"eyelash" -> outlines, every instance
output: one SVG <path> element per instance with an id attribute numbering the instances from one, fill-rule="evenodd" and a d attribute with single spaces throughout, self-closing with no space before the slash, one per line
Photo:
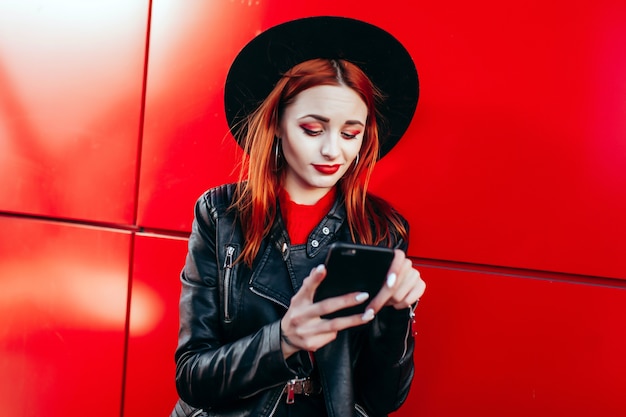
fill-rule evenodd
<path id="1" fill-rule="evenodd" d="M 304 133 L 310 136 L 317 136 L 319 135 L 324 131 L 320 130 L 314 130 L 308 129 L 304 127 L 301 127 Z M 355 134 L 351 134 L 346 132 L 342 132 L 342 135 L 347 139 L 355 139 L 357 135 Z"/>
<path id="2" fill-rule="evenodd" d="M 317 136 L 322 133 L 322 130 L 312 130 L 302 126 L 303 127 L 301 127 L 305 134 L 306 134 L 310 136 Z"/>

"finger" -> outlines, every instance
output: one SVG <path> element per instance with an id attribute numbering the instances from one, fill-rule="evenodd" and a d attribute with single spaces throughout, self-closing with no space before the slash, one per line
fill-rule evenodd
<path id="1" fill-rule="evenodd" d="M 393 288 L 397 279 L 406 267 L 406 264 L 408 260 L 404 252 L 398 249 L 394 249 L 394 257 L 389 269 L 386 281 L 385 283 L 388 288 Z"/>
<path id="2" fill-rule="evenodd" d="M 421 287 L 421 280 L 419 271 L 411 267 L 401 274 L 403 278 L 399 279 L 387 304 L 392 304 L 400 302 L 406 298 L 413 289 L 417 287 Z"/>
<path id="3" fill-rule="evenodd" d="M 367 309 L 372 309 L 376 314 L 384 306 L 397 291 L 398 286 L 400 286 L 403 278 L 408 272 L 412 268 L 412 264 L 410 260 L 406 258 L 405 253 L 397 249 L 396 248 L 394 258 L 388 272 L 385 283 L 379 292 L 368 305 Z"/>
<path id="4" fill-rule="evenodd" d="M 309 323 L 309 325 L 298 329 L 298 337 L 302 344 L 305 345 L 307 350 L 314 344 L 322 340 L 334 339 L 337 333 L 343 330 L 353 327 L 360 326 L 372 320 L 373 316 L 364 317 L 362 314 L 355 314 L 354 315 L 342 316 L 331 319 L 323 319 L 319 321 Z"/>
<path id="5" fill-rule="evenodd" d="M 296 294 L 306 298 L 307 299 L 312 301 L 315 293 L 320 284 L 326 276 L 326 270 L 325 265 L 321 264 L 316 267 L 312 269 L 309 275 L 303 281 L 302 287 L 300 289 Z"/>
<path id="6" fill-rule="evenodd" d="M 372 311 L 373 314 L 377 314 L 388 301 L 390 299 L 391 293 L 388 289 L 383 288 L 379 292 L 371 301 L 367 307 L 366 306 L 366 311 Z"/>
<path id="7" fill-rule="evenodd" d="M 353 327 L 360 326 L 372 320 L 374 316 L 367 316 L 360 314 L 353 314 L 355 315 L 343 316 L 323 321 L 319 323 L 319 327 L 321 331 L 338 333 L 337 332 Z"/>
<path id="8" fill-rule="evenodd" d="M 289 320 L 285 317 L 283 320 L 294 326 L 282 332 L 288 336 L 289 343 L 295 350 L 300 349 L 314 351 L 325 345 L 335 339 L 338 332 L 348 328 L 362 325 L 374 318 L 373 312 L 368 315 L 358 314 L 330 319 L 324 319 L 319 316 L 333 312 L 365 302 L 368 297 L 368 293 L 361 293 L 355 292 L 346 295 L 327 299 L 306 307 L 306 319 L 302 316 Z"/>
<path id="9" fill-rule="evenodd" d="M 333 297 L 319 301 L 313 305 L 315 314 L 321 317 L 347 308 L 361 304 L 370 298 L 369 294 L 365 292 L 353 292 L 341 296 Z"/>
<path id="10" fill-rule="evenodd" d="M 332 312 L 361 303 L 368 299 L 369 295 L 365 293 L 353 293 L 338 297 L 331 298 L 314 303 L 313 301 L 316 291 L 320 284 L 326 276 L 326 267 L 322 264 L 311 270 L 310 275 L 303 280 L 303 284 L 296 294 L 292 297 L 287 315 L 292 326 L 296 327 L 309 320 L 318 319 L 323 315 Z"/>
<path id="11" fill-rule="evenodd" d="M 387 303 L 397 309 L 406 308 L 415 304 L 422 296 L 425 290 L 425 284 L 417 270 L 413 269 L 407 278 L 402 283 L 398 290 Z"/>
<path id="12" fill-rule="evenodd" d="M 417 304 L 421 298 L 424 292 L 423 288 L 419 288 L 415 287 L 409 294 L 404 301 L 403 305 L 397 307 L 400 309 L 409 307 Z"/>

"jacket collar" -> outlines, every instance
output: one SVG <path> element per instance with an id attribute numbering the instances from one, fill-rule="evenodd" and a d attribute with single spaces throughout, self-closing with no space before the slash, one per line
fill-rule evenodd
<path id="1" fill-rule="evenodd" d="M 337 192 L 337 196 L 331 209 L 311 233 L 307 239 L 306 248 L 308 257 L 315 257 L 331 242 L 337 240 L 337 235 L 346 218 L 346 212 L 342 192 Z M 281 214 L 278 200 L 277 202 L 276 218 L 269 234 L 269 240 L 281 253 L 284 260 L 289 257 L 290 245 L 289 239 Z"/>

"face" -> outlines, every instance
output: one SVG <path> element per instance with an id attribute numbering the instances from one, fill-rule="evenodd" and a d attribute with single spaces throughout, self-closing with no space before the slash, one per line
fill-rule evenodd
<path id="1" fill-rule="evenodd" d="M 353 163 L 361 147 L 367 116 L 367 107 L 358 94 L 348 87 L 323 85 L 305 90 L 297 95 L 293 103 L 286 107 L 279 124 L 278 137 L 282 139 L 282 151 L 286 165 L 285 188 L 294 202 L 301 204 L 312 204 L 316 202 L 330 190 L 349 169 L 353 169 Z"/>

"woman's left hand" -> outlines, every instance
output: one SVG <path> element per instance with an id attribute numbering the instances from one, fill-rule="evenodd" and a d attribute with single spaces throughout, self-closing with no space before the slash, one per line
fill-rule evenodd
<path id="1" fill-rule="evenodd" d="M 396 249 L 394 258 L 390 267 L 385 284 L 376 296 L 371 301 L 365 311 L 372 310 L 374 314 L 378 313 L 383 306 L 392 306 L 398 310 L 411 307 L 418 301 L 425 291 L 426 284 L 421 278 L 419 271 L 413 267 L 411 260 L 406 257 L 403 251 Z"/>

